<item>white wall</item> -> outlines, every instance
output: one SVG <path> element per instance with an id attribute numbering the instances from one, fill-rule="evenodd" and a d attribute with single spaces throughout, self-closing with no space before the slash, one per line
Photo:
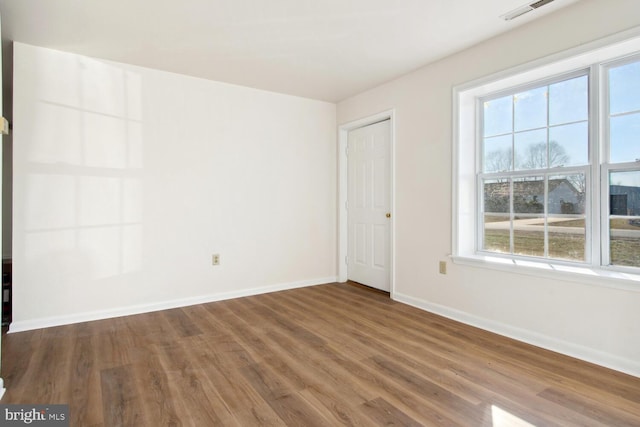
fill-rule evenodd
<path id="1" fill-rule="evenodd" d="M 100 60 L 17 43 L 14 47 L 14 124 L 13 331 L 299 286 L 336 280 L 336 105 Z M 212 253 L 221 254 L 221 266 L 211 266 Z"/>
<path id="2" fill-rule="evenodd" d="M 430 65 L 394 81 L 341 102 L 338 106 L 338 123 L 342 124 L 386 110 L 396 109 L 396 216 L 396 257 L 395 298 L 515 337 L 616 368 L 640 376 L 640 291 L 621 290 L 572 282 L 557 281 L 467 266 L 449 264 L 448 275 L 438 275 L 438 261 L 446 259 L 451 250 L 452 87 L 533 60 L 636 26 L 640 24 L 640 2 L 636 0 L 588 0 L 565 8 L 553 14 Z"/>

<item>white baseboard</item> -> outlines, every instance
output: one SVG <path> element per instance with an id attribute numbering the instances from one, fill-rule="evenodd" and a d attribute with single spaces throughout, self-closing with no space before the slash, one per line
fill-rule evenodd
<path id="1" fill-rule="evenodd" d="M 222 293 L 180 299 L 148 304 L 131 306 L 107 310 L 80 313 L 71 315 L 56 316 L 20 321 L 15 321 L 10 324 L 8 333 L 13 333 L 37 329 L 111 318 L 144 313 L 225 300 L 304 287 L 337 282 L 337 277 L 329 277 L 293 282 Z"/>
<path id="2" fill-rule="evenodd" d="M 568 342 L 552 337 L 473 315 L 465 312 L 398 293 L 394 293 L 392 299 L 435 314 L 511 338 L 569 356 L 635 376 L 640 378 L 640 361 L 627 359 L 591 348 Z"/>

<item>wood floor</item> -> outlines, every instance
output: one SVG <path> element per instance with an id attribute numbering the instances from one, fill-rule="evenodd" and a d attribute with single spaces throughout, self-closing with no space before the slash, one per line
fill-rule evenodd
<path id="1" fill-rule="evenodd" d="M 640 426 L 640 380 L 451 321 L 390 300 L 387 296 L 350 284 L 331 284 L 127 317 L 13 334 L 3 337 L 3 376 L 8 390 L 1 403 L 70 403 L 71 426 L 254 426 L 277 425 L 314 426 L 354 425 L 539 426 Z"/>

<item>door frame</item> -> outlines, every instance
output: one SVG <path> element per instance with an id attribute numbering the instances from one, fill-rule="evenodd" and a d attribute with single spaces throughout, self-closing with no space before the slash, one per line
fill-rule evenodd
<path id="1" fill-rule="evenodd" d="M 338 130 L 338 261 L 338 282 L 346 282 L 348 278 L 348 272 L 346 260 L 348 253 L 348 213 L 347 209 L 348 191 L 348 159 L 347 152 L 348 134 L 352 130 L 379 122 L 388 119 L 390 120 L 390 184 L 390 208 L 391 214 L 389 248 L 390 261 L 389 265 L 390 295 L 393 300 L 395 288 L 395 172 L 395 109 L 391 109 L 369 116 L 339 125 Z"/>

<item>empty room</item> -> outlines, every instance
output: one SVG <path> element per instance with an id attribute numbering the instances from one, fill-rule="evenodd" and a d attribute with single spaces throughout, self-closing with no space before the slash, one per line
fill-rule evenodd
<path id="1" fill-rule="evenodd" d="M 640 426 L 640 0 L 404 0 L 400 1 L 218 0 L 150 1 L 0 0 L 2 43 L 1 134 L 3 298 L 0 373 L 0 425 L 111 426 L 332 426 L 336 425 L 511 426 Z"/>

